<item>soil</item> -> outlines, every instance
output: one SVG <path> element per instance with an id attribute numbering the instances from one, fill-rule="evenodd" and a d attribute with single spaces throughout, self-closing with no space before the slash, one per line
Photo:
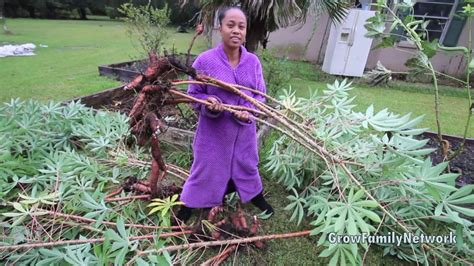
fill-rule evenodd
<path id="1" fill-rule="evenodd" d="M 450 161 L 449 166 L 451 172 L 460 173 L 460 176 L 456 180 L 456 186 L 463 186 L 469 184 L 474 184 L 474 141 L 467 139 L 463 151 L 456 157 Z M 441 153 L 440 145 L 435 134 L 426 133 L 421 136 L 429 141 L 425 147 L 436 148 L 434 152 L 429 155 L 434 165 L 443 161 L 443 156 Z M 461 143 L 462 138 L 453 137 L 449 136 L 443 138 L 449 141 L 452 150 L 457 150 Z"/>
<path id="2" fill-rule="evenodd" d="M 124 64 L 115 64 L 115 67 L 118 67 L 124 70 L 135 71 L 133 72 L 143 73 L 146 69 L 149 63 L 149 59 L 142 59 L 144 60 L 139 60 L 131 62 Z M 187 55 L 185 54 L 173 54 L 182 62 L 186 62 Z M 194 61 L 197 56 L 192 54 L 190 56 L 190 60 L 191 64 Z"/>
<path id="3" fill-rule="evenodd" d="M 121 66 L 119 67 L 125 70 L 128 70 L 136 72 L 143 73 L 146 69 L 148 65 L 149 60 L 144 60 L 140 61 L 136 61 Z"/>

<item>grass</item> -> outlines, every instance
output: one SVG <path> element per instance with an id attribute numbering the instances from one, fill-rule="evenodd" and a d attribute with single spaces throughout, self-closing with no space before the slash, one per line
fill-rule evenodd
<path id="1" fill-rule="evenodd" d="M 98 65 L 122 62 L 141 57 L 140 53 L 132 43 L 126 34 L 124 23 L 110 20 L 93 20 L 87 21 L 57 20 L 8 19 L 8 28 L 15 34 L 11 35 L 0 34 L 0 45 L 7 43 L 24 43 L 31 42 L 36 45 L 43 44 L 49 46 L 45 48 L 36 48 L 36 56 L 26 57 L 12 57 L 0 58 L 0 102 L 9 101 L 11 97 L 32 98 L 42 100 L 64 100 L 90 94 L 119 85 L 118 81 L 98 76 Z M 173 43 L 179 52 L 185 52 L 192 37 L 192 33 L 184 34 L 175 32 L 173 28 L 168 28 L 169 36 L 165 47 L 172 47 Z M 204 49 L 204 43 L 202 39 L 196 43 L 193 54 Z"/>
<path id="2" fill-rule="evenodd" d="M 395 113 L 403 114 L 412 113 L 412 117 L 425 116 L 419 127 L 425 127 L 432 131 L 437 131 L 435 116 L 434 91 L 431 84 L 411 83 L 400 81 L 395 81 L 387 85 L 374 87 L 369 85 L 361 79 L 354 79 L 351 96 L 356 96 L 354 103 L 357 105 L 354 110 L 363 112 L 372 104 L 374 105 L 376 112 L 386 108 Z M 442 133 L 446 134 L 462 136 L 464 132 L 466 122 L 469 110 L 468 103 L 467 92 L 463 89 L 446 86 L 440 86 L 440 120 Z M 335 77 L 318 70 L 314 65 L 306 62 L 291 62 L 287 62 L 288 68 L 292 71 L 290 84 L 298 96 L 303 97 L 307 96 L 311 90 L 322 90 L 326 88 L 326 84 L 334 82 Z M 474 124 L 471 119 L 470 126 L 468 130 L 468 137 L 474 138 Z M 474 95 L 473 90 L 470 95 Z"/>

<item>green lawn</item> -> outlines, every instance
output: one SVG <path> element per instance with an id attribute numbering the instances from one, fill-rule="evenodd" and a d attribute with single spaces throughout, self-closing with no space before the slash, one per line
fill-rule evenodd
<path id="1" fill-rule="evenodd" d="M 419 127 L 425 127 L 432 131 L 436 131 L 436 123 L 434 111 L 435 110 L 434 99 L 434 94 L 428 94 L 420 92 L 409 92 L 397 89 L 392 89 L 381 87 L 372 87 L 360 84 L 355 84 L 351 94 L 357 98 L 353 101 L 357 105 L 355 110 L 364 112 L 372 103 L 377 111 L 387 108 L 394 113 L 406 114 L 411 112 L 413 118 L 421 115 L 425 116 Z M 444 134 L 458 135 L 462 135 L 464 131 L 465 122 L 467 118 L 468 103 L 467 98 L 453 96 L 441 95 L 440 98 L 441 104 L 440 113 L 441 129 Z M 326 87 L 326 83 L 295 78 L 292 81 L 292 87 L 297 90 L 299 95 L 304 97 L 309 92 L 308 88 L 321 90 Z M 474 137 L 474 123 L 471 121 L 468 133 L 468 137 Z"/>
<path id="2" fill-rule="evenodd" d="M 353 82 L 353 89 L 351 95 L 356 97 L 354 101 L 356 111 L 365 111 L 372 103 L 377 111 L 387 108 L 392 112 L 401 114 L 412 113 L 413 118 L 421 115 L 425 116 L 419 127 L 425 127 L 432 131 L 437 131 L 436 126 L 433 84 L 412 83 L 397 81 L 392 82 L 387 85 L 374 87 L 367 84 L 367 82 L 361 79 L 355 79 Z M 468 114 L 469 108 L 467 92 L 463 89 L 446 86 L 440 86 L 440 118 L 442 133 L 461 136 L 464 132 L 466 121 Z M 307 96 L 310 90 L 321 90 L 326 88 L 326 84 L 334 81 L 336 78 L 317 69 L 313 65 L 306 62 L 287 62 L 288 67 L 292 74 L 291 84 L 292 88 L 296 90 L 298 96 L 304 97 Z M 474 119 L 471 118 L 471 122 L 468 132 L 468 137 L 474 138 Z M 471 95 L 474 95 L 474 90 L 471 90 Z"/>
<path id="3" fill-rule="evenodd" d="M 15 35 L 6 35 L 0 34 L 0 43 L 22 43 L 31 42 L 36 45 L 45 44 L 48 48 L 37 48 L 35 57 L 12 57 L 0 58 L 0 102 L 9 101 L 11 97 L 30 98 L 45 100 L 64 100 L 92 93 L 116 86 L 120 83 L 98 75 L 98 65 L 122 62 L 138 58 L 140 53 L 131 42 L 125 31 L 124 23 L 120 22 L 103 20 L 77 21 L 57 20 L 8 19 L 8 27 Z M 167 47 L 175 46 L 178 51 L 185 52 L 192 37 L 192 33 L 186 34 L 175 33 L 174 29 L 170 28 L 167 43 Z M 204 39 L 196 43 L 193 54 L 204 49 Z"/>

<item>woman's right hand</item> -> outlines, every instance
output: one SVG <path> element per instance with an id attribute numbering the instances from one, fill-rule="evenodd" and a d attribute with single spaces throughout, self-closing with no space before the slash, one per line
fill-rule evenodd
<path id="1" fill-rule="evenodd" d="M 210 96 L 212 97 L 208 97 L 207 100 L 210 104 L 211 105 L 207 105 L 207 109 L 212 112 L 222 112 L 223 110 L 223 105 L 217 99 L 217 98 Z"/>

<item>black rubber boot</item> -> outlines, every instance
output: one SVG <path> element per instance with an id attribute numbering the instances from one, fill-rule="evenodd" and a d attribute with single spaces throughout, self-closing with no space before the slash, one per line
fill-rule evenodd
<path id="1" fill-rule="evenodd" d="M 176 226 L 182 223 L 184 223 L 184 224 L 188 221 L 192 214 L 192 208 L 189 208 L 183 205 L 178 212 L 176 216 L 176 219 L 173 219 L 172 224 L 174 226 Z"/>
<path id="2" fill-rule="evenodd" d="M 235 184 L 234 183 L 232 179 L 230 179 L 227 185 L 226 192 L 225 192 L 223 197 L 222 200 L 222 204 L 225 205 L 226 201 L 226 195 L 230 194 L 231 193 L 236 192 Z"/>
<path id="3" fill-rule="evenodd" d="M 260 193 L 252 199 L 251 202 L 263 212 L 264 211 L 268 214 L 273 215 L 274 211 L 272 207 L 264 198 L 262 193 Z"/>

